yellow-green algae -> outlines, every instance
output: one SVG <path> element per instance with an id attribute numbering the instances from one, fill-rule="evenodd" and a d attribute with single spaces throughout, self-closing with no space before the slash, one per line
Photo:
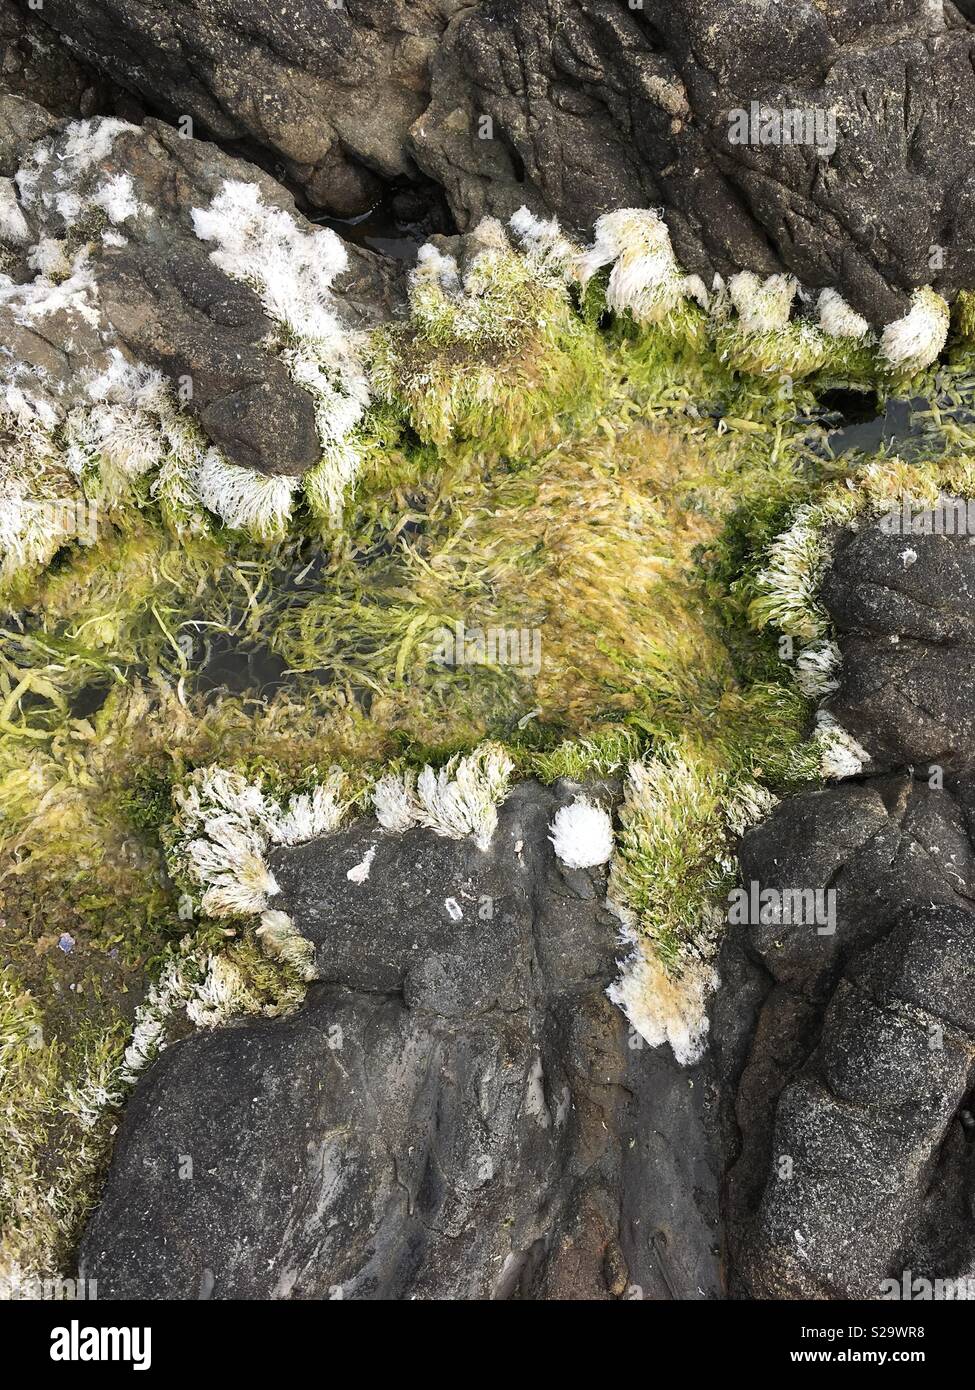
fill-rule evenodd
<path id="1" fill-rule="evenodd" d="M 582 293 L 523 275 L 518 258 L 500 250 L 502 282 L 484 284 L 484 334 L 458 327 L 434 302 L 409 325 L 379 332 L 371 356 L 379 404 L 362 432 L 369 442 L 341 529 L 310 488 L 286 536 L 261 543 L 216 527 L 190 527 L 148 487 L 114 508 L 96 546 L 66 546 L 44 573 L 8 582 L 0 666 L 0 890 L 5 967 L 0 978 L 0 1142 L 2 1152 L 0 1273 L 14 1291 L 20 1278 L 64 1270 L 97 1189 L 128 1082 L 123 1061 L 136 1007 L 162 969 L 215 954 L 233 959 L 249 1009 L 277 1012 L 293 1006 L 304 986 L 296 971 L 260 952 L 252 924 L 187 920 L 162 850 L 175 787 L 196 767 L 217 761 L 279 789 L 299 787 L 339 763 L 363 794 L 380 769 L 443 760 L 489 737 L 505 743 L 522 776 L 607 776 L 642 758 L 660 791 L 653 823 L 623 817 L 614 886 L 659 965 L 677 977 L 730 877 L 736 807 L 758 787 L 781 793 L 819 776 L 818 753 L 807 737 L 810 709 L 762 625 L 773 615 L 759 590 L 768 547 L 799 505 L 816 503 L 867 462 L 835 464 L 818 448 L 817 391 L 851 382 L 874 389 L 881 378 L 866 348 L 827 350 L 813 331 L 746 342 L 732 329 L 709 336 L 697 307 L 686 304 L 657 329 L 605 314 L 598 278 Z M 274 653 L 289 674 L 274 694 L 206 695 L 197 688 L 196 652 L 213 633 Z M 456 623 L 541 630 L 542 667 L 437 664 L 436 634 Z M 911 388 L 947 403 L 972 398 L 972 359 L 960 338 L 946 365 Z M 974 432 L 949 416 L 930 420 L 928 453 L 966 451 Z"/>

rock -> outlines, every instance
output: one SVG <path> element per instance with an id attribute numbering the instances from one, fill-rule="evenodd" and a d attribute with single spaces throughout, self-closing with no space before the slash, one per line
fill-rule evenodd
<path id="1" fill-rule="evenodd" d="M 39 105 L 55 117 L 86 117 L 113 109 L 119 91 L 94 68 L 81 61 L 43 21 L 43 6 L 18 5 L 15 0 L 0 0 L 0 95 L 16 95 Z"/>
<path id="2" fill-rule="evenodd" d="M 846 0 L 828 7 L 804 0 L 787 10 L 753 0 L 650 0 L 636 9 L 608 0 L 406 3 L 375 0 L 331 9 L 299 5 L 283 15 L 269 3 L 213 7 L 195 0 L 163 18 L 131 0 L 45 0 L 44 20 L 70 39 L 86 59 L 174 119 L 187 114 L 220 139 L 248 139 L 269 149 L 314 198 L 341 216 L 363 208 L 375 189 L 366 170 L 383 180 L 415 179 L 420 169 L 444 186 L 461 231 L 487 213 L 507 217 L 523 203 L 587 234 L 599 213 L 622 206 L 662 206 L 686 269 L 706 276 L 746 268 L 768 274 L 786 267 L 809 287 L 833 286 L 878 326 L 903 315 L 911 289 L 929 283 L 946 296 L 975 283 L 975 246 L 969 230 L 975 187 L 975 37 L 956 6 L 909 0 L 882 7 L 869 0 Z M 796 111 L 811 123 L 792 142 L 759 123 L 762 113 Z"/>
<path id="3" fill-rule="evenodd" d="M 119 360 L 159 369 L 205 432 L 233 463 L 268 473 L 301 474 L 317 462 L 321 452 L 312 395 L 292 377 L 280 355 L 279 332 L 254 289 L 224 273 L 211 259 L 212 245 L 198 239 L 193 220 L 194 209 L 207 209 L 228 180 L 255 185 L 265 206 L 286 212 L 307 235 L 314 233 L 280 185 L 262 171 L 151 118 L 141 128 L 114 120 L 73 124 L 57 123 L 46 141 L 34 143 L 53 123 L 43 112 L 17 97 L 0 98 L 0 154 L 7 148 L 18 165 L 19 215 L 29 226 L 37 251 L 7 240 L 21 262 L 10 274 L 26 288 L 0 304 L 0 324 L 12 351 L 7 380 L 58 419 L 74 404 L 88 403 L 92 381 L 118 371 Z M 335 312 L 349 330 L 364 329 L 389 318 L 403 297 L 396 269 L 373 253 L 351 245 L 345 249 L 349 267 L 333 281 Z M 58 271 L 42 281 L 36 272 L 53 259 Z"/>
<path id="4" fill-rule="evenodd" d="M 776 982 L 766 993 L 747 1058 L 741 1054 L 732 1161 L 725 1189 L 725 1213 L 735 1281 L 757 1298 L 881 1298 L 886 1279 L 901 1280 L 905 1269 L 926 1277 L 963 1276 L 975 1256 L 964 1196 L 974 1177 L 961 1117 L 975 1075 L 975 914 L 973 910 L 972 783 L 936 790 L 903 774 L 795 797 L 779 806 L 768 823 L 746 834 L 741 854 L 743 875 L 766 887 L 801 886 L 835 890 L 837 932 L 825 938 L 811 925 L 747 928 L 744 940 L 728 939 L 725 956 L 752 953 Z"/>
<path id="5" fill-rule="evenodd" d="M 56 117 L 34 102 L 15 94 L 0 93 L 0 176 L 10 178 L 14 176 L 31 146 L 55 129 L 58 123 Z"/>
<path id="6" fill-rule="evenodd" d="M 363 0 L 353 5 L 300 2 L 286 8 L 266 3 L 213 5 L 197 0 L 162 13 L 127 0 L 45 0 L 44 20 L 74 41 L 84 57 L 174 122 L 190 115 L 207 138 L 251 142 L 272 151 L 323 207 L 342 217 L 367 210 L 375 190 L 368 171 L 388 179 L 415 172 L 406 139 L 409 128 L 428 103 L 430 57 L 451 13 L 462 7 L 462 0 Z"/>
<path id="7" fill-rule="evenodd" d="M 827 702 L 838 719 L 881 765 L 910 763 L 922 769 L 934 765 L 957 772 L 970 766 L 975 756 L 975 701 L 969 677 L 975 649 L 975 551 L 966 535 L 887 535 L 878 524 L 866 524 L 856 531 L 842 531 L 837 540 L 833 563 L 822 588 L 822 601 L 836 626 L 842 658 L 840 691 Z"/>
<path id="8" fill-rule="evenodd" d="M 186 404 L 207 433 L 235 463 L 270 473 L 300 473 L 315 465 L 320 453 L 312 397 L 292 381 L 283 365 L 262 346 L 274 329 L 254 290 L 229 278 L 213 265 L 204 246 L 183 237 L 162 254 L 157 245 L 110 248 L 101 259 L 100 303 L 113 328 L 135 359 L 159 368 L 172 382 L 192 381 L 192 396 Z"/>
<path id="9" fill-rule="evenodd" d="M 388 835 L 371 820 L 274 856 L 282 906 L 314 943 L 319 980 L 296 1015 L 204 1033 L 172 1046 L 142 1079 L 126 1111 L 104 1198 L 83 1239 L 80 1269 L 98 1282 L 100 1298 L 606 1298 L 716 1296 L 718 1290 L 713 1083 L 705 1066 L 688 1073 L 663 1056 L 632 1046 L 622 1017 L 604 996 L 614 972 L 616 923 L 603 907 L 605 870 L 564 876 L 547 837 L 551 817 L 573 792 L 525 783 L 511 793 L 488 852 L 420 830 Z M 371 848 L 375 853 L 363 882 L 347 877 Z"/>

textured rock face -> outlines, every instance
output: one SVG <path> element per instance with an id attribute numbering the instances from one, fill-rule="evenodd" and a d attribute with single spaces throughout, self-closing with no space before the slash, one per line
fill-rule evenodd
<path id="1" fill-rule="evenodd" d="M 43 7 L 19 7 L 15 0 L 0 0 L 0 93 L 16 94 L 39 104 L 57 116 L 88 116 L 107 109 L 120 99 L 131 110 L 135 103 L 97 71 L 79 60 L 64 44 L 59 43 L 43 20 Z"/>
<path id="2" fill-rule="evenodd" d="M 56 129 L 58 120 L 45 109 L 29 99 L 12 94 L 1 94 L 0 99 L 0 177 L 12 180 L 31 145 Z"/>
<path id="3" fill-rule="evenodd" d="M 508 798 L 489 852 L 420 831 L 386 835 L 372 821 L 276 856 L 282 905 L 315 943 L 320 981 L 292 1019 L 234 1027 L 174 1045 L 146 1075 L 127 1110 L 105 1198 L 85 1237 L 81 1263 L 104 1297 L 481 1298 L 698 1297 L 718 1291 L 712 1083 L 705 1069 L 689 1075 L 660 1055 L 631 1047 L 624 1021 L 603 994 L 614 968 L 615 923 L 603 908 L 604 872 L 562 870 L 547 838 L 551 816 L 566 796 L 525 783 Z M 347 876 L 374 849 L 368 878 L 358 884 Z M 179 1178 L 185 1155 L 193 1160 L 193 1178 Z"/>
<path id="4" fill-rule="evenodd" d="M 371 170 L 385 179 L 403 176 L 413 167 L 404 137 L 427 103 L 429 61 L 449 16 L 461 6 L 460 0 L 347 0 L 343 5 L 321 0 L 293 0 L 289 5 L 192 2 L 178 6 L 147 7 L 121 0 L 45 0 L 45 19 L 72 39 L 87 59 L 144 97 L 171 121 L 188 114 L 203 127 L 201 133 L 225 140 L 245 139 L 273 151 L 320 205 L 343 217 L 367 210 L 380 187 Z"/>
<path id="5" fill-rule="evenodd" d="M 14 348 L 18 386 L 58 414 L 86 398 L 91 381 L 109 369 L 114 355 L 161 370 L 209 437 L 232 462 L 268 473 L 301 474 L 321 456 L 313 398 L 290 375 L 269 343 L 275 329 L 255 291 L 217 269 L 193 227 L 193 210 L 208 207 L 228 179 L 255 184 L 265 205 L 284 210 L 310 232 L 289 195 L 270 176 L 204 142 L 186 138 L 161 121 L 148 120 L 142 127 L 95 120 L 86 128 L 56 122 L 32 102 L 0 95 L 0 158 L 3 172 L 21 170 L 16 184 L 6 183 L 9 198 L 18 197 L 24 244 L 15 248 L 14 278 L 28 287 L 35 278 L 37 261 L 28 257 L 29 245 L 60 246 L 68 264 L 86 246 L 66 290 L 33 313 L 14 298 L 0 306 L 3 340 Z M 350 329 L 363 328 L 389 316 L 399 295 L 393 268 L 369 251 L 349 246 L 349 268 L 334 283 L 338 312 Z M 114 186 L 121 190 L 114 202 L 105 192 Z M 36 140 L 49 137 L 38 158 Z"/>
<path id="6" fill-rule="evenodd" d="M 918 0 L 880 6 L 868 0 L 772 6 L 753 0 L 649 0 L 638 10 L 612 0 L 482 0 L 481 4 L 350 1 L 334 9 L 325 3 L 205 5 L 198 0 L 165 13 L 123 0 L 46 0 L 44 18 L 114 79 L 130 87 L 171 118 L 188 113 L 222 139 L 247 138 L 273 150 L 313 199 L 343 215 L 367 207 L 382 179 L 414 177 L 421 168 L 443 185 L 462 229 L 485 213 L 508 215 L 524 202 L 582 231 L 609 207 L 664 205 L 680 257 L 693 272 L 791 269 L 808 286 L 833 285 L 875 323 L 901 316 L 909 289 L 931 282 L 945 294 L 975 282 L 975 249 L 969 231 L 975 187 L 973 35 L 959 8 Z M 769 111 L 799 111 L 825 123 L 812 142 L 733 141 L 734 116 L 755 103 Z"/>
<path id="7" fill-rule="evenodd" d="M 843 659 L 841 688 L 829 704 L 840 721 L 880 764 L 936 765 L 954 771 L 970 768 L 975 754 L 975 700 L 971 680 L 975 639 L 975 550 L 967 535 L 887 535 L 878 524 L 867 524 L 855 532 L 845 532 L 838 538 L 834 563 L 824 585 L 822 599 L 836 626 Z"/>
<path id="8" fill-rule="evenodd" d="M 736 1281 L 752 1297 L 881 1298 L 887 1279 L 968 1279 L 975 1271 L 975 1151 L 971 1110 L 975 1077 L 975 815 L 970 684 L 975 553 L 966 536 L 893 534 L 875 518 L 839 534 L 821 597 L 839 633 L 842 685 L 829 704 L 844 725 L 890 773 L 790 799 L 743 839 L 740 855 L 743 880 L 768 890 L 834 893 L 831 931 L 809 923 L 753 922 L 726 941 L 722 974 L 754 1012 L 746 1029 L 718 1017 L 719 1068 L 729 1095 L 737 1084 L 734 1114 L 726 1113 L 732 1160 L 724 1188 L 727 1238 Z"/>

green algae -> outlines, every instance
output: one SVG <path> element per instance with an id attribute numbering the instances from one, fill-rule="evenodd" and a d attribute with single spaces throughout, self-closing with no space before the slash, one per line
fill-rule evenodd
<path id="1" fill-rule="evenodd" d="M 499 251 L 466 319 L 434 293 L 414 322 L 378 332 L 370 355 L 379 402 L 360 432 L 361 463 L 339 527 L 329 498 L 308 487 L 285 533 L 263 543 L 181 510 L 178 490 L 139 485 L 114 501 L 97 544 L 65 546 L 48 567 L 7 585 L 0 655 L 0 888 L 6 965 L 0 982 L 1 1112 L 8 1163 L 0 1191 L 1 1261 L 7 1280 L 64 1269 L 96 1191 L 128 1084 L 122 1062 L 138 1005 L 166 967 L 219 957 L 234 968 L 242 1010 L 276 1013 L 294 1006 L 305 984 L 292 968 L 262 951 L 252 923 L 188 919 L 164 852 L 177 789 L 194 768 L 218 762 L 281 794 L 303 790 L 337 764 L 349 773 L 358 807 L 379 772 L 439 764 L 491 737 L 505 744 L 521 776 L 573 780 L 620 775 L 634 759 L 653 774 L 652 817 L 631 814 L 622 827 L 613 887 L 664 968 L 678 977 L 688 949 L 705 949 L 716 903 L 731 881 L 730 847 L 749 806 L 819 779 L 819 753 L 808 735 L 812 710 L 769 626 L 783 617 L 759 581 L 772 544 L 799 507 L 823 501 L 842 470 L 822 450 L 820 394 L 844 383 L 896 390 L 869 348 L 825 343 L 816 330 L 744 335 L 733 327 L 712 333 L 701 310 L 684 304 L 651 330 L 606 314 L 604 278 L 579 291 L 531 277 L 515 254 Z M 933 457 L 975 447 L 975 431 L 958 412 L 975 394 L 964 316 L 947 363 L 911 384 L 934 402 L 924 445 Z M 274 654 L 284 675 L 273 693 L 208 691 L 198 679 L 202 652 L 211 636 Z M 539 633 L 541 664 L 482 657 L 444 662 L 437 651 L 457 630 Z M 890 489 L 921 480 L 885 462 Z M 88 483 L 92 496 L 107 495 L 97 458 Z M 967 472 L 945 468 L 936 477 L 966 484 Z"/>

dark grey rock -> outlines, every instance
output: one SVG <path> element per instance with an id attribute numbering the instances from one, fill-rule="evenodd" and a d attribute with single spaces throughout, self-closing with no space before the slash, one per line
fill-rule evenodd
<path id="1" fill-rule="evenodd" d="M 45 0 L 44 20 L 71 40 L 80 55 L 171 119 L 190 114 L 206 134 L 263 145 L 320 204 L 343 216 L 368 207 L 380 180 L 416 180 L 421 170 L 444 187 L 461 231 L 485 213 L 507 216 L 524 202 L 585 233 L 599 213 L 620 206 L 662 206 L 683 262 L 702 275 L 747 268 L 766 273 L 786 267 L 810 287 L 833 285 L 877 324 L 903 314 L 910 289 L 931 282 L 946 295 L 975 283 L 975 243 L 970 233 L 975 185 L 975 37 L 958 7 L 919 0 L 845 0 L 828 6 L 803 0 L 784 9 L 754 0 L 648 0 L 637 10 L 615 0 L 422 0 L 358 0 L 333 9 L 303 0 L 283 9 L 267 0 L 214 6 L 194 0 L 163 12 L 126 0 Z M 770 108 L 836 114 L 836 144 L 732 143 L 732 115 L 754 103 Z"/>
<path id="2" fill-rule="evenodd" d="M 795 797 L 778 807 L 768 823 L 746 834 L 741 851 L 742 873 L 768 887 L 803 886 L 835 890 L 837 934 L 822 938 L 810 924 L 777 930 L 752 925 L 726 943 L 724 961 L 754 956 L 776 983 L 767 990 L 749 1046 L 737 1049 L 738 1085 L 733 1117 L 726 1116 L 730 1166 L 725 1185 L 724 1210 L 734 1286 L 756 1298 L 881 1298 L 886 1279 L 934 1271 L 938 1277 L 962 1277 L 975 1255 L 970 1219 L 971 1153 L 962 1123 L 975 1075 L 975 980 L 972 951 L 975 923 L 970 782 L 939 790 L 900 774 Z M 718 1018 L 717 1038 L 728 1029 Z"/>
<path id="3" fill-rule="evenodd" d="M 450 14 L 463 7 L 463 0 L 356 0 L 340 5 L 298 0 L 284 6 L 267 2 L 213 5 L 200 0 L 176 6 L 150 8 L 124 0 L 44 0 L 45 22 L 74 41 L 80 54 L 172 122 L 188 115 L 197 123 L 199 136 L 248 142 L 274 152 L 285 171 L 301 181 L 319 204 L 341 217 L 363 212 L 376 200 L 370 170 L 387 180 L 416 172 L 407 147 L 407 131 L 428 103 L 430 59 Z"/>
<path id="4" fill-rule="evenodd" d="M 314 942 L 320 980 L 291 1019 L 245 1023 L 173 1045 L 145 1075 L 126 1111 L 104 1198 L 83 1239 L 80 1267 L 105 1298 L 698 1298 L 720 1296 L 715 1081 L 708 1065 L 688 1071 L 640 1046 L 604 993 L 615 972 L 616 923 L 604 908 L 605 872 L 562 872 L 547 836 L 551 817 L 571 792 L 525 783 L 508 797 L 489 851 L 417 830 L 391 836 L 370 820 L 274 857 L 281 906 Z M 369 877 L 357 884 L 347 874 L 374 847 Z M 183 1155 L 193 1159 L 192 1180 L 178 1177 Z"/>
<path id="5" fill-rule="evenodd" d="M 253 289 L 229 278 L 214 266 L 204 245 L 186 238 L 172 244 L 163 255 L 157 245 L 109 248 L 99 255 L 99 302 L 114 329 L 135 358 L 161 370 L 171 381 L 192 380 L 192 395 L 185 403 L 210 438 L 237 464 L 274 473 L 300 473 L 313 466 L 321 456 L 311 395 L 293 382 L 284 366 L 262 344 L 274 329 Z"/>
<path id="6" fill-rule="evenodd" d="M 842 657 L 841 687 L 828 703 L 840 722 L 880 764 L 904 764 L 961 771 L 975 761 L 975 697 L 970 676 L 975 655 L 975 550 L 967 535 L 902 535 L 885 533 L 878 524 L 866 522 L 856 531 L 842 531 L 837 540 L 833 563 L 823 585 L 822 600 L 835 625 Z"/>
<path id="7" fill-rule="evenodd" d="M 97 302 L 97 323 L 67 304 L 32 326 L 11 307 L 0 306 L 0 325 L 16 381 L 61 414 L 75 404 L 88 403 L 87 385 L 108 368 L 112 352 L 160 370 L 206 433 L 234 463 L 268 473 L 301 474 L 317 462 L 321 454 L 312 396 L 293 380 L 277 353 L 276 331 L 254 290 L 224 274 L 210 259 L 211 248 L 194 234 L 193 209 L 208 207 L 227 179 L 255 183 L 265 203 L 284 210 L 311 232 L 289 194 L 268 174 L 154 119 L 118 130 L 107 153 L 86 167 L 73 161 L 69 188 L 62 158 L 77 132 L 16 97 L 0 98 L 0 156 L 28 172 L 19 185 L 22 207 L 34 239 L 61 243 L 70 259 L 83 247 Z M 348 267 L 333 283 L 336 311 L 352 331 L 386 321 L 403 302 L 400 272 L 382 257 L 359 247 L 347 246 Z M 90 200 L 106 179 L 123 175 L 140 210 L 115 228 Z M 30 163 L 29 150 L 38 136 L 51 135 L 50 157 L 41 165 Z M 66 221 L 60 205 L 66 194 L 89 206 L 78 219 Z M 17 281 L 31 280 L 26 258 L 18 252 Z"/>
<path id="8" fill-rule="evenodd" d="M 35 102 L 16 94 L 0 92 L 0 177 L 12 178 L 19 168 L 27 152 L 34 143 L 57 128 L 57 118 Z"/>
<path id="9" fill-rule="evenodd" d="M 76 117 L 114 110 L 121 92 L 100 71 L 85 63 L 44 22 L 43 5 L 18 5 L 17 0 L 0 0 L 0 96 L 12 94 L 39 105 L 55 117 Z"/>

